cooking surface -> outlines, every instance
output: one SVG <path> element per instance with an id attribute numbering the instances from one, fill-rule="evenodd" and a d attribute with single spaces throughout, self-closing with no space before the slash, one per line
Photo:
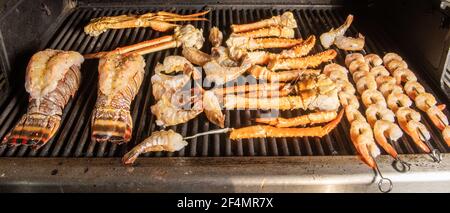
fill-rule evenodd
<path id="1" fill-rule="evenodd" d="M 90 122 L 97 94 L 97 70 L 98 60 L 86 60 L 82 66 L 83 82 L 76 96 L 66 107 L 61 126 L 53 139 L 36 152 L 24 146 L 10 148 L 4 147 L 0 148 L 0 156 L 17 156 L 86 157 L 120 157 L 138 143 L 150 135 L 152 131 L 159 130 L 155 123 L 155 118 L 150 111 L 150 106 L 154 104 L 151 89 L 150 80 L 155 65 L 169 55 L 181 55 L 181 48 L 144 55 L 147 64 L 145 78 L 138 94 L 132 104 L 131 110 L 134 123 L 132 140 L 128 144 L 118 145 L 107 143 L 96 143 L 90 140 Z M 144 155 L 157 157 L 172 156 L 304 156 L 327 155 L 356 155 L 355 150 L 349 139 L 349 124 L 344 117 L 338 127 L 328 135 L 320 139 L 311 137 L 305 138 L 255 139 L 230 141 L 225 134 L 200 137 L 189 141 L 189 145 L 179 152 L 171 153 L 158 152 Z M 123 14 L 151 12 L 165 8 L 159 8 L 154 10 L 122 8 L 82 8 L 75 9 L 64 21 L 45 47 L 47 48 L 78 51 L 83 54 L 110 50 L 171 33 L 160 33 L 148 28 L 109 30 L 97 37 L 91 37 L 83 32 L 83 28 L 93 17 L 110 16 Z M 296 37 L 305 38 L 312 34 L 317 36 L 333 27 L 337 27 L 343 23 L 348 13 L 343 8 L 335 7 L 288 7 L 294 14 L 299 26 L 296 30 Z M 252 22 L 283 13 L 288 9 L 256 8 L 218 7 L 206 15 L 210 22 L 191 22 L 195 27 L 203 29 L 204 37 L 208 37 L 210 28 L 217 25 L 224 34 L 224 38 L 228 38 L 231 24 Z M 362 16 L 356 16 L 348 34 L 354 36 L 358 31 L 366 36 L 365 52 L 382 55 L 391 51 L 399 52 L 413 69 L 428 92 L 433 93 L 437 98 L 439 103 L 448 103 L 447 100 L 439 99 L 440 95 L 434 93 L 432 89 L 439 89 L 439 84 L 431 87 L 420 79 L 425 79 L 420 71 L 398 48 L 382 28 L 369 20 L 364 20 Z M 23 91 L 14 94 L 0 105 L 0 135 L 2 139 L 26 110 L 28 94 Z M 260 116 L 263 112 L 254 110 L 225 111 L 226 119 L 224 124 L 228 127 L 241 127 L 253 124 L 253 119 Z M 209 123 L 205 116 L 201 115 L 187 123 L 175 126 L 173 130 L 187 136 L 217 128 L 214 124 Z M 450 152 L 450 148 L 445 145 L 438 130 L 422 112 L 422 120 L 432 134 L 430 144 L 442 152 Z M 421 153 L 407 136 L 403 136 L 398 142 L 394 142 L 395 149 L 401 154 Z M 181 14 L 188 14 L 203 11 L 199 8 L 183 8 L 181 9 L 164 9 Z M 301 114 L 300 110 L 281 112 L 282 117 L 290 117 Z M 342 64 L 347 52 L 338 49 L 337 63 Z M 323 51 L 318 41 L 311 54 Z M 208 40 L 202 50 L 208 53 L 211 47 Z M 448 117 L 448 110 L 444 110 Z"/>

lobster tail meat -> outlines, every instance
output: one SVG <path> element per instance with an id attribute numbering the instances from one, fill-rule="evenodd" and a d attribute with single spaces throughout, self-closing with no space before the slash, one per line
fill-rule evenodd
<path id="1" fill-rule="evenodd" d="M 98 96 L 92 119 L 92 139 L 99 142 L 111 142 L 119 144 L 130 141 L 132 134 L 132 120 L 130 112 L 130 107 L 131 103 L 138 92 L 143 79 L 145 63 L 143 57 L 137 54 L 128 54 L 124 55 L 118 54 L 109 54 L 99 60 L 99 85 Z"/>
<path id="2" fill-rule="evenodd" d="M 28 109 L 26 114 L 22 117 L 13 129 L 7 134 L 2 143 L 13 146 L 22 144 L 32 146 L 36 149 L 46 144 L 52 138 L 59 128 L 63 111 L 67 103 L 70 99 L 75 94 L 79 87 L 81 79 L 80 67 L 84 59 L 79 53 L 71 51 L 64 51 L 47 49 L 33 55 L 27 67 L 25 87 L 30 96 Z"/>

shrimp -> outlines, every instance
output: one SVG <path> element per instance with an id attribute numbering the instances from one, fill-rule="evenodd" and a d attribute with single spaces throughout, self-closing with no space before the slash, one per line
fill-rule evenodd
<path id="1" fill-rule="evenodd" d="M 359 33 L 357 38 L 351 37 L 341 36 L 337 36 L 334 43 L 335 44 L 337 48 L 344 50 L 351 51 L 358 51 L 363 49 L 365 44 L 365 37 L 360 33 Z"/>
<path id="2" fill-rule="evenodd" d="M 352 74 L 357 71 L 370 71 L 370 69 L 368 65 L 369 64 L 366 64 L 364 60 L 356 60 L 352 62 L 351 62 L 349 66 L 349 70 Z"/>
<path id="3" fill-rule="evenodd" d="M 388 70 L 387 71 L 385 67 L 381 65 L 381 66 L 372 67 L 370 70 L 370 73 L 376 77 L 383 76 L 389 76 L 390 74 Z"/>
<path id="4" fill-rule="evenodd" d="M 444 140 L 444 141 L 448 144 L 446 145 L 450 147 L 450 126 L 446 126 L 444 130 L 443 129 L 442 133 Z"/>
<path id="5" fill-rule="evenodd" d="M 393 94 L 389 94 L 387 98 L 387 104 L 390 109 L 395 112 L 401 107 L 409 107 L 412 105 L 412 101 L 411 100 L 408 96 L 403 93 L 391 93 Z"/>
<path id="6" fill-rule="evenodd" d="M 383 57 L 383 61 L 384 65 L 387 65 L 390 61 L 395 60 L 403 61 L 401 60 L 403 60 L 402 57 L 401 58 L 398 54 L 394 53 L 388 53 Z"/>
<path id="7" fill-rule="evenodd" d="M 368 123 L 364 121 L 356 120 L 351 123 L 350 133 L 351 139 L 356 149 L 363 161 L 367 164 L 372 168 L 374 168 L 376 164 L 373 158 L 380 154 L 380 151 L 374 142 L 372 129 Z"/>
<path id="8" fill-rule="evenodd" d="M 359 106 L 359 102 L 356 96 L 351 94 L 346 93 L 341 91 L 341 92 L 338 93 L 340 103 L 345 107 L 348 106 L 352 107 L 356 109 L 358 109 L 360 105 Z"/>
<path id="9" fill-rule="evenodd" d="M 326 49 L 330 48 L 330 47 L 335 41 L 337 36 L 343 36 L 347 30 L 350 26 L 353 21 L 353 15 L 349 14 L 347 18 L 343 25 L 335 29 L 333 27 L 331 30 L 320 35 L 320 39 L 322 46 Z"/>
<path id="10" fill-rule="evenodd" d="M 406 93 L 410 98 L 414 100 L 418 94 L 425 93 L 425 89 L 424 88 L 419 82 L 415 81 L 405 82 L 404 88 Z"/>
<path id="11" fill-rule="evenodd" d="M 445 115 L 439 108 L 438 106 L 432 106 L 431 108 L 430 106 L 426 112 L 428 116 L 432 121 L 434 125 L 442 131 L 443 130 L 449 125 L 449 123 L 448 119 Z"/>
<path id="12" fill-rule="evenodd" d="M 337 80 L 335 83 L 337 88 L 339 88 L 339 91 L 345 92 L 346 93 L 354 95 L 356 91 L 356 90 L 353 86 L 349 81 L 341 80 Z"/>
<path id="13" fill-rule="evenodd" d="M 331 80 L 336 81 L 340 80 L 343 81 L 348 81 L 348 78 L 347 73 L 343 73 L 343 72 L 339 70 L 335 70 L 331 72 L 330 72 L 328 76 Z"/>
<path id="14" fill-rule="evenodd" d="M 392 74 L 392 76 L 396 79 L 396 83 L 399 85 L 403 82 L 417 81 L 417 77 L 415 75 L 410 69 L 406 68 L 397 68 Z"/>
<path id="15" fill-rule="evenodd" d="M 379 88 L 382 85 L 380 84 L 387 83 L 392 84 L 396 84 L 396 79 L 394 77 L 390 76 L 378 76 L 377 78 L 376 76 L 376 81 Z"/>
<path id="16" fill-rule="evenodd" d="M 122 160 L 123 164 L 133 164 L 139 155 L 143 153 L 160 151 L 164 151 L 173 152 L 178 151 L 185 147 L 188 143 L 184 141 L 182 136 L 170 129 L 171 130 L 165 131 L 165 130 L 153 132 L 150 137 L 147 138 L 123 156 Z"/>
<path id="17" fill-rule="evenodd" d="M 364 56 L 360 53 L 353 53 L 346 55 L 345 60 L 345 64 L 348 68 L 352 62 L 355 61 L 360 61 L 365 62 Z"/>
<path id="18" fill-rule="evenodd" d="M 340 71 L 345 74 L 347 74 L 349 71 L 344 67 L 340 65 L 335 63 L 331 63 L 331 64 L 326 65 L 324 68 L 322 73 L 328 76 L 331 72 Z"/>
<path id="19" fill-rule="evenodd" d="M 421 116 L 420 113 L 408 107 L 401 107 L 396 111 L 396 115 L 398 119 L 399 123 L 402 122 L 406 122 L 409 120 L 419 121 L 421 120 Z"/>
<path id="20" fill-rule="evenodd" d="M 400 127 L 397 125 L 391 122 L 383 120 L 379 120 L 375 122 L 374 127 L 373 129 L 376 142 L 390 155 L 394 158 L 396 159 L 398 156 L 398 154 L 394 148 L 388 143 L 387 138 L 387 136 L 390 140 L 395 141 L 397 141 L 401 136 L 402 138 L 403 133 Z"/>
<path id="21" fill-rule="evenodd" d="M 385 97 L 386 97 L 391 94 L 394 94 L 403 93 L 403 88 L 402 90 L 401 86 L 387 82 L 386 82 L 382 84 L 381 84 L 378 89 L 383 95 Z"/>
<path id="22" fill-rule="evenodd" d="M 392 111 L 385 107 L 381 105 L 377 104 L 373 104 L 369 106 L 368 106 L 366 110 L 366 116 L 368 123 L 372 126 L 374 125 L 377 120 L 385 120 L 393 123 L 394 121 L 395 123 L 395 115 Z"/>
<path id="23" fill-rule="evenodd" d="M 421 118 L 420 113 L 410 108 L 406 107 L 401 107 L 397 110 L 396 115 L 400 126 L 413 140 L 416 145 L 425 152 L 429 154 L 430 150 L 426 144 L 422 141 L 428 140 L 430 138 L 430 134 L 428 130 L 426 128 L 420 121 Z"/>
<path id="24" fill-rule="evenodd" d="M 385 65 L 386 67 L 391 73 L 395 71 L 396 69 L 403 68 L 405 69 L 409 67 L 408 66 L 405 61 L 393 60 L 391 61 L 387 64 Z"/>
<path id="25" fill-rule="evenodd" d="M 345 109 L 346 116 L 347 120 L 351 123 L 357 120 L 366 122 L 366 120 L 365 118 L 360 111 L 356 108 L 350 106 L 346 106 Z"/>
<path id="26" fill-rule="evenodd" d="M 358 92 L 358 93 L 362 94 L 365 90 L 375 90 L 377 89 L 377 85 L 375 80 L 373 76 L 365 76 L 361 78 L 356 82 L 356 88 Z"/>
<path id="27" fill-rule="evenodd" d="M 367 76 L 371 76 L 375 77 L 368 71 L 357 71 L 353 73 L 352 76 L 354 81 L 356 82 L 363 77 Z"/>
<path id="28" fill-rule="evenodd" d="M 363 104 L 367 107 L 370 105 L 374 104 L 378 104 L 384 107 L 387 107 L 386 101 L 382 94 L 382 93 L 377 90 L 365 90 L 361 95 L 362 100 Z"/>
<path id="29" fill-rule="evenodd" d="M 415 105 L 421 110 L 425 112 L 431 107 L 436 105 L 437 103 L 436 99 L 435 98 L 432 94 L 428 93 L 424 92 L 426 93 L 422 93 L 416 96 L 414 100 L 415 101 Z"/>
<path id="30" fill-rule="evenodd" d="M 376 67 L 382 65 L 383 61 L 381 58 L 381 57 L 376 54 L 369 54 L 365 56 L 364 55 L 364 60 L 372 67 Z"/>
<path id="31" fill-rule="evenodd" d="M 203 105 L 204 111 L 209 121 L 213 123 L 222 128 L 224 128 L 224 123 L 225 117 L 221 110 L 221 107 L 219 101 L 217 97 L 214 93 L 213 91 L 205 91 L 203 94 Z"/>

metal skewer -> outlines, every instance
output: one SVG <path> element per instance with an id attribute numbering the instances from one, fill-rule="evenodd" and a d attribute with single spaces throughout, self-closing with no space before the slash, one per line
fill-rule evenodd
<path id="1" fill-rule="evenodd" d="M 418 133 L 419 132 L 425 143 L 431 150 L 431 152 L 429 154 L 431 158 L 432 158 L 434 162 L 440 163 L 442 160 L 442 155 L 440 151 L 432 146 L 431 145 L 427 139 L 425 137 L 423 133 L 420 129 L 417 129 Z"/>
<path id="2" fill-rule="evenodd" d="M 375 170 L 376 172 L 380 177 L 381 178 L 379 182 L 378 183 L 378 187 L 379 191 L 383 193 L 387 193 L 391 191 L 393 188 L 393 182 L 389 178 L 385 178 L 382 174 L 374 157 L 372 156 L 375 162 Z M 383 189 L 383 182 L 387 182 L 389 184 L 389 188 L 386 190 Z"/>
<path id="3" fill-rule="evenodd" d="M 410 171 L 411 167 L 411 164 L 405 161 L 404 161 L 397 156 L 398 157 L 394 158 L 393 166 L 396 171 L 403 173 Z M 392 145 L 393 143 L 393 142 L 389 137 L 388 140 Z M 400 167 L 396 166 L 399 164 L 402 166 Z"/>
<path id="4" fill-rule="evenodd" d="M 196 135 L 189 136 L 184 138 L 184 140 L 187 140 L 195 138 L 201 136 L 213 134 L 225 133 L 229 132 L 233 130 L 233 128 L 225 128 L 221 129 L 217 129 L 204 132 L 195 134 Z"/>

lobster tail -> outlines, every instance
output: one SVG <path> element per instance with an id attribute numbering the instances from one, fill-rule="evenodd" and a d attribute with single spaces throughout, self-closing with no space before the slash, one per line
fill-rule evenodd
<path id="1" fill-rule="evenodd" d="M 94 115 L 92 119 L 92 139 L 98 142 L 110 142 L 119 144 L 129 142 L 131 138 L 132 132 L 132 120 L 131 115 L 129 110 L 123 109 L 117 109 L 99 108 L 94 111 Z"/>
<path id="2" fill-rule="evenodd" d="M 58 129 L 61 121 L 61 117 L 57 115 L 53 116 L 49 115 L 35 114 L 36 113 L 31 114 L 27 113 L 28 114 L 23 115 L 21 119 L 11 131 L 11 132 L 7 134 L 3 140 L 2 144 L 8 144 L 9 146 L 24 145 L 32 146 L 36 149 L 46 144 L 54 135 Z"/>

